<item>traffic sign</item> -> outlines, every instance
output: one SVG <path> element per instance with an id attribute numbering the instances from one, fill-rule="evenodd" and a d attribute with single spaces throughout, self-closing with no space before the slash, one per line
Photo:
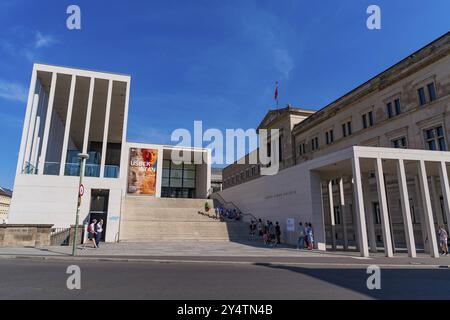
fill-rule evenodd
<path id="1" fill-rule="evenodd" d="M 84 195 L 84 190 L 85 192 L 84 186 L 82 183 L 79 187 L 79 195 L 82 196 Z"/>

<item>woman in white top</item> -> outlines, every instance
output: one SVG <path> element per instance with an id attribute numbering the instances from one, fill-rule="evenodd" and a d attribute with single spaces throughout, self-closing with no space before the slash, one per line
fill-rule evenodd
<path id="1" fill-rule="evenodd" d="M 101 218 L 97 224 L 96 223 L 95 229 L 96 227 L 95 233 L 96 231 L 96 242 L 97 248 L 99 247 L 102 236 L 103 230 L 103 221 Z"/>

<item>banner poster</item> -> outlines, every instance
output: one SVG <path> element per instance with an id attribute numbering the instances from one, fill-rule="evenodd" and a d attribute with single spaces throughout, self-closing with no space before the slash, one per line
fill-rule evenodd
<path id="1" fill-rule="evenodd" d="M 156 193 L 157 169 L 158 149 L 151 149 L 131 148 L 130 151 L 128 178 L 128 194 L 139 195 L 145 195 L 154 196 Z"/>

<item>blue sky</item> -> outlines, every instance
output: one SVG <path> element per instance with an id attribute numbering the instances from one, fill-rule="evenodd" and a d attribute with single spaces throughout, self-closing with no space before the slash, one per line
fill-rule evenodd
<path id="1" fill-rule="evenodd" d="M 202 120 L 204 128 L 255 128 L 269 108 L 274 108 L 274 83 L 280 81 L 280 106 L 289 103 L 297 107 L 316 109 L 324 106 L 448 31 L 450 26 L 450 0 L 420 0 L 328 0 L 314 1 L 286 0 L 274 1 L 262 0 L 106 1 L 1 0 L 0 5 L 0 139 L 2 150 L 0 162 L 0 186 L 12 187 L 13 183 L 28 89 L 33 61 L 131 74 L 132 78 L 129 120 L 128 140 L 158 143 L 170 143 L 170 133 L 177 128 L 192 129 L 194 120 Z M 380 5 L 382 12 L 382 30 L 371 31 L 366 28 L 366 9 L 371 4 Z M 66 8 L 71 4 L 80 5 L 82 15 L 82 29 L 70 31 L 66 27 Z"/>

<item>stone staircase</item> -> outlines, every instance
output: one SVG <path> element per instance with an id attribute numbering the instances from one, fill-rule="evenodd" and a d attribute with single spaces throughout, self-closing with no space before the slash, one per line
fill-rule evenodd
<path id="1" fill-rule="evenodd" d="M 212 200 L 198 199 L 182 199 L 160 198 L 134 197 L 127 196 L 123 198 L 122 207 L 122 216 L 120 230 L 120 241 L 137 242 L 160 241 L 247 241 L 249 237 L 248 234 L 248 224 L 241 222 L 221 222 L 200 214 L 197 211 L 204 211 L 204 206 L 206 201 L 210 203 L 210 208 L 214 208 Z M 212 214 L 215 209 L 211 209 Z"/>

